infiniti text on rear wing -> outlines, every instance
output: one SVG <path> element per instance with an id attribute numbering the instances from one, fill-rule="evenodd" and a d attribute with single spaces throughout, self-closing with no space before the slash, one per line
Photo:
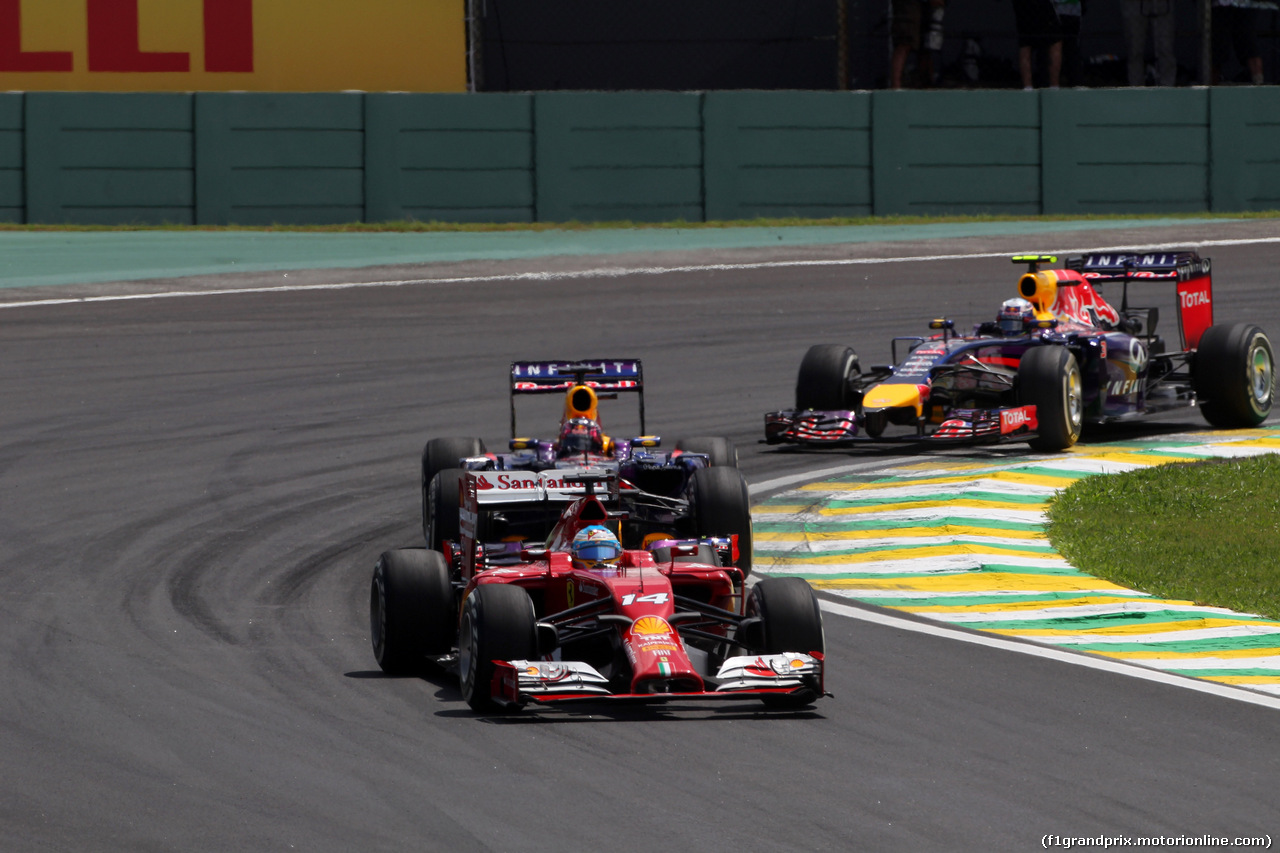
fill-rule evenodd
<path id="1" fill-rule="evenodd" d="M 644 433 L 643 369 L 639 359 L 588 359 L 583 360 L 516 361 L 511 363 L 510 382 L 512 437 L 516 435 L 515 399 L 517 395 L 564 393 L 579 385 L 585 385 L 604 398 L 622 392 L 636 392 L 639 400 L 640 431 Z"/>
<path id="2" fill-rule="evenodd" d="M 1158 252 L 1140 252 L 1123 251 L 1085 255 L 1068 263 L 1069 267 L 1078 270 L 1085 279 L 1096 285 L 1111 282 L 1122 282 L 1125 286 L 1124 300 L 1127 308 L 1127 287 L 1129 283 L 1159 281 L 1175 283 L 1179 324 L 1183 349 L 1196 349 L 1202 333 L 1213 323 L 1211 261 L 1192 251 Z"/>

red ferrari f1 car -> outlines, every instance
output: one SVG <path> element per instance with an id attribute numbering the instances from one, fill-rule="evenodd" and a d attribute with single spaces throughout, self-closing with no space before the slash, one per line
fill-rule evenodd
<path id="1" fill-rule="evenodd" d="M 628 514 L 619 507 L 617 474 L 600 469 L 569 472 L 551 470 L 517 475 L 491 471 L 465 473 L 460 542 L 446 542 L 444 552 L 424 548 L 383 552 L 374 569 L 370 597 L 371 635 L 376 661 L 387 673 L 410 673 L 430 660 L 457 671 L 465 701 L 477 712 L 587 702 L 678 702 L 715 699 L 753 699 L 778 708 L 805 707 L 823 696 L 824 638 L 819 603 L 809 584 L 798 578 L 765 578 L 746 591 L 743 573 L 731 564 L 732 539 L 650 540 L 641 548 L 622 548 Z M 507 541 L 492 538 L 506 526 L 501 517 L 507 502 L 574 489 L 582 496 L 565 506 L 547 541 Z"/>
<path id="2" fill-rule="evenodd" d="M 906 441 L 942 444 L 1026 441 L 1037 451 L 1059 451 L 1076 443 L 1084 425 L 1121 421 L 1197 406 L 1210 424 L 1222 428 L 1258 426 L 1271 412 L 1276 382 L 1272 344 L 1263 330 L 1252 324 L 1214 325 L 1210 260 L 1191 251 L 1155 252 L 1128 251 L 1069 258 L 1062 268 L 1040 268 L 1058 261 L 1054 256 L 1024 255 L 1012 259 L 1028 267 L 1017 283 L 1018 296 L 1005 302 L 996 320 L 976 325 L 971 335 L 958 334 L 951 319 L 932 320 L 933 335 L 893 338 L 894 365 L 876 366 L 863 373 L 854 349 L 841 345 L 817 345 L 809 349 L 799 368 L 794 408 L 765 414 L 765 442 L 813 446 L 850 446 L 865 442 Z M 1129 287 L 1150 282 L 1173 286 L 1180 340 L 1174 349 L 1157 333 L 1158 307 L 1131 307 Z M 1101 298 L 1102 285 L 1118 284 L 1123 292 L 1118 310 Z"/>

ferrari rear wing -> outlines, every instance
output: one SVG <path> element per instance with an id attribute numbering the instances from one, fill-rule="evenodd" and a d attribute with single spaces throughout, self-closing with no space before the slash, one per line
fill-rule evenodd
<path id="1" fill-rule="evenodd" d="M 459 535 L 464 577 L 470 577 L 477 569 L 478 549 L 485 544 L 482 537 L 483 517 L 501 511 L 509 515 L 517 512 L 550 510 L 559 515 L 567 504 L 591 495 L 616 505 L 619 481 L 616 473 L 600 468 L 580 467 L 539 471 L 465 471 L 459 492 Z"/>
<path id="2" fill-rule="evenodd" d="M 1148 252 L 1126 251 L 1096 253 L 1068 259 L 1066 267 L 1077 271 L 1092 284 L 1122 282 L 1125 287 L 1121 313 L 1127 312 L 1127 288 L 1130 283 L 1154 281 L 1176 283 L 1179 327 L 1183 349 L 1195 349 L 1202 334 L 1213 322 L 1211 263 L 1210 258 L 1202 258 L 1194 251 Z"/>
<path id="3" fill-rule="evenodd" d="M 586 360 L 512 361 L 510 373 L 511 423 L 512 437 L 516 437 L 516 422 L 515 399 L 517 395 L 564 393 L 577 386 L 584 385 L 592 389 L 599 395 L 615 395 L 620 392 L 636 392 L 639 400 L 640 433 L 644 433 L 643 364 L 637 359 L 590 359 Z"/>

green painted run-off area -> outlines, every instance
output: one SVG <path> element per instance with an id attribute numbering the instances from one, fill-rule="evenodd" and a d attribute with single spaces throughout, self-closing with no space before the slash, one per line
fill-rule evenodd
<path id="1" fill-rule="evenodd" d="M 913 243 L 920 240 L 1022 235 L 1028 238 L 1028 251 L 1059 248 L 1073 230 L 1190 224 L 1205 220 L 1148 218 L 1139 220 L 1015 221 L 896 225 L 518 230 L 483 232 L 444 231 L 351 233 L 339 232 L 140 230 L 100 231 L 0 231 L 0 288 L 167 278 L 201 275 L 487 260 L 526 259 L 559 256 L 586 256 L 876 242 Z M 904 244 L 903 253 L 916 251 Z"/>

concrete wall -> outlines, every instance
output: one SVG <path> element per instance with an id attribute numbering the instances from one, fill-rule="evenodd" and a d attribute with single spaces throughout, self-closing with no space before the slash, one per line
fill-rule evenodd
<path id="1" fill-rule="evenodd" d="M 0 95 L 0 221 L 43 223 L 313 224 L 414 219 L 462 222 L 646 221 L 969 213 L 1018 215 L 1262 210 L 1280 208 L 1280 87 L 1215 89 L 904 92 L 667 92 L 476 94 L 174 94 L 20 93 Z"/>

